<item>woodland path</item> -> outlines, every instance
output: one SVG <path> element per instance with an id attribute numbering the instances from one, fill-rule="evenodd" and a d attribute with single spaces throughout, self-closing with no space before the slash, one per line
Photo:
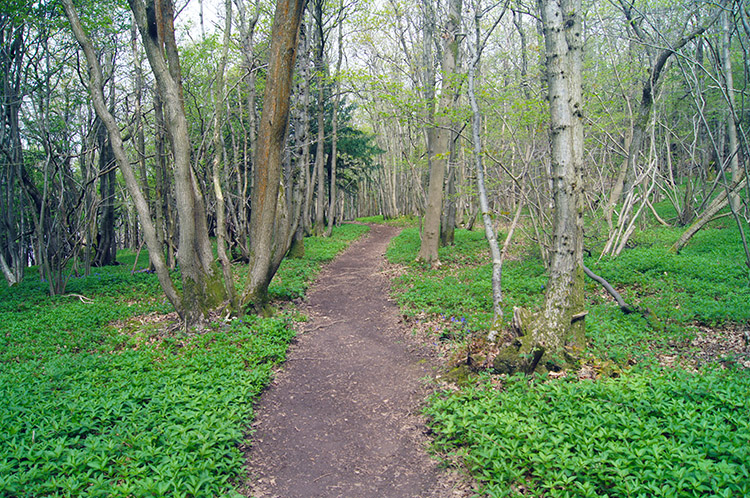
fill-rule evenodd
<path id="1" fill-rule="evenodd" d="M 447 498 L 470 496 L 470 491 L 457 474 L 443 469 L 427 453 L 428 440 L 419 408 L 427 391 L 423 378 L 433 375 L 432 362 L 423 349 L 412 342 L 400 323 L 398 307 L 388 299 L 389 281 L 383 272 L 385 251 L 389 241 L 400 230 L 385 226 L 373 226 L 369 232 L 324 269 L 310 290 L 303 310 L 310 318 L 290 350 L 287 361 L 256 407 L 256 421 L 247 454 L 249 479 L 243 494 L 260 498 L 305 498 L 328 497 L 365 498 Z"/>

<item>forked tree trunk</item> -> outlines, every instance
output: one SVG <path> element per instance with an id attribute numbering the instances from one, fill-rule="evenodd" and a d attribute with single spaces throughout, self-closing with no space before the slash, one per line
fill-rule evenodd
<path id="1" fill-rule="evenodd" d="M 298 34 L 305 0 L 279 0 L 276 6 L 271 39 L 269 63 L 254 165 L 254 182 L 252 194 L 251 231 L 252 244 L 250 270 L 246 287 L 240 303 L 258 309 L 265 304 L 269 283 L 281 260 L 279 253 L 285 253 L 288 247 L 281 247 L 291 240 L 287 236 L 281 241 L 276 233 L 276 218 L 279 201 L 282 162 L 288 122 L 292 81 Z"/>
<path id="2" fill-rule="evenodd" d="M 187 324 L 202 320 L 210 310 L 223 302 L 227 294 L 215 261 L 208 233 L 204 201 L 191 167 L 190 155 L 192 149 L 188 132 L 188 126 L 183 103 L 180 63 L 174 33 L 172 0 L 155 0 L 147 5 L 141 0 L 128 0 L 135 18 L 164 106 L 167 128 L 171 142 L 174 162 L 174 180 L 176 203 L 179 220 L 179 235 L 178 258 L 183 285 L 182 296 L 183 315 Z"/>
<path id="3" fill-rule="evenodd" d="M 174 33 L 171 2 L 158 0 L 147 6 L 140 0 L 133 0 L 129 2 L 164 104 L 167 126 L 171 139 L 174 158 L 175 188 L 180 226 L 179 260 L 183 286 L 182 295 L 178 294 L 167 271 L 162 252 L 150 215 L 149 207 L 126 155 L 118 126 L 103 100 L 101 70 L 91 43 L 83 30 L 71 0 L 64 0 L 64 6 L 75 35 L 85 54 L 89 67 L 91 95 L 96 111 L 108 130 L 115 157 L 137 209 L 152 260 L 163 289 L 187 325 L 201 321 L 209 310 L 222 302 L 226 294 L 214 261 L 207 230 L 204 204 L 190 165 L 190 145 L 183 106 L 179 62 Z"/>

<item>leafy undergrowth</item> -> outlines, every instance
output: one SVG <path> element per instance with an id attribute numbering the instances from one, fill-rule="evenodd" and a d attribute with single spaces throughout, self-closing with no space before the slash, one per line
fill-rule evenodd
<path id="1" fill-rule="evenodd" d="M 612 283 L 639 312 L 625 316 L 603 290 L 589 279 L 586 284 L 589 349 L 588 374 L 563 377 L 509 378 L 484 372 L 472 382 L 463 382 L 433 397 L 426 409 L 437 451 L 460 456 L 486 496 L 593 497 L 667 496 L 750 496 L 750 346 L 741 338 L 750 331 L 750 289 L 739 232 L 733 226 L 704 229 L 679 256 L 666 252 L 682 230 L 657 227 L 634 236 L 631 246 L 616 259 L 587 258 L 586 265 Z M 429 339 L 460 351 L 472 333 L 485 335 L 491 316 L 490 260 L 482 232 L 456 231 L 456 246 L 440 249 L 441 266 L 432 268 L 415 261 L 420 243 L 417 229 L 406 229 L 391 245 L 387 254 L 390 262 L 405 266 L 395 279 L 394 292 L 405 316 L 415 329 L 427 329 Z M 546 274 L 538 254 L 527 246 L 517 259 L 504 261 L 503 286 L 506 321 L 513 306 L 536 307 L 543 301 Z M 601 372 L 615 373 L 618 378 L 606 378 Z"/>
<path id="2" fill-rule="evenodd" d="M 483 483 L 482 492 L 493 497 L 526 495 L 552 497 L 661 497 L 750 496 L 750 378 L 743 372 L 712 369 L 695 375 L 681 370 L 635 373 L 618 378 L 595 381 L 561 380 L 546 382 L 543 378 L 530 382 L 524 377 L 516 376 L 506 381 L 501 392 L 487 382 L 450 394 L 435 397 L 426 411 L 436 435 L 436 445 L 444 450 L 461 452 L 470 471 Z"/>
<path id="3" fill-rule="evenodd" d="M 200 497 L 239 496 L 232 484 L 242 475 L 243 457 L 238 445 L 251 421 L 253 401 L 269 381 L 273 366 L 283 360 L 294 333 L 290 316 L 283 314 L 271 318 L 245 317 L 214 323 L 204 331 L 187 333 L 163 328 L 163 320 L 153 319 L 171 310 L 164 302 L 154 275 L 143 273 L 130 274 L 132 254 L 119 255 L 123 266 L 95 269 L 91 276 L 72 280 L 68 292 L 83 295 L 47 298 L 45 286 L 36 281 L 31 271 L 20 287 L 0 290 L 0 497 L 84 496 L 89 497 L 144 497 L 151 496 Z M 276 296 L 301 295 L 322 262 L 329 260 L 367 228 L 338 228 L 331 239 L 307 240 L 305 262 L 311 270 L 293 279 L 294 266 L 287 265 L 276 284 Z"/>
<path id="4" fill-rule="evenodd" d="M 395 279 L 394 286 L 397 301 L 406 317 L 415 320 L 432 320 L 437 338 L 460 339 L 472 332 L 488 329 L 492 318 L 491 266 L 489 262 L 487 244 L 482 231 L 455 230 L 455 245 L 438 249 L 441 266 L 434 268 L 416 261 L 420 243 L 418 228 L 407 228 L 391 242 L 386 254 L 389 262 L 408 266 L 409 270 Z M 541 303 L 546 279 L 542 262 L 538 258 L 506 262 L 503 273 L 503 288 L 505 295 L 505 306 L 509 309 L 513 306 L 533 306 Z M 462 334 L 453 333 L 457 319 L 462 325 Z"/>

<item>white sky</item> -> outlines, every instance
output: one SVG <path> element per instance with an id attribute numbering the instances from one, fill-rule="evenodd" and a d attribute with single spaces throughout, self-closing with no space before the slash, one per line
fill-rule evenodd
<path id="1" fill-rule="evenodd" d="M 176 22 L 176 28 L 179 33 L 189 24 L 193 25 L 189 35 L 195 40 L 200 39 L 200 18 L 201 0 L 187 0 L 187 4 L 177 17 Z M 223 2 L 216 0 L 203 0 L 204 27 L 207 35 L 213 33 L 216 27 L 220 22 L 218 11 L 223 9 Z M 175 9 L 179 9 L 185 4 L 185 0 L 175 0 Z"/>

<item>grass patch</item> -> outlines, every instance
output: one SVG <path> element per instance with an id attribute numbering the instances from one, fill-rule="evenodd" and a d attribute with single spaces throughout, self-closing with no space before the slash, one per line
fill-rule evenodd
<path id="1" fill-rule="evenodd" d="M 134 254 L 121 252 L 122 266 L 94 269 L 90 276 L 71 280 L 67 292 L 84 295 L 92 301 L 86 304 L 74 296 L 47 297 L 45 283 L 35 280 L 31 271 L 19 286 L 0 291 L 0 497 L 80 496 L 85 497 L 151 497 L 155 496 L 198 497 L 239 496 L 232 484 L 242 476 L 244 459 L 238 447 L 251 420 L 253 401 L 269 381 L 273 366 L 283 360 L 293 333 L 291 318 L 283 314 L 274 318 L 242 317 L 198 333 L 172 332 L 127 318 L 169 312 L 154 275 L 143 273 L 130 274 Z M 320 267 L 368 229 L 347 224 L 335 230 L 332 238 L 308 240 L 306 257 L 286 265 L 275 284 L 275 297 L 300 296 Z M 128 322 L 122 331 L 108 324 L 118 319 Z M 309 270 L 300 274 L 293 273 L 302 266 Z M 141 254 L 142 266 L 149 260 Z"/>

